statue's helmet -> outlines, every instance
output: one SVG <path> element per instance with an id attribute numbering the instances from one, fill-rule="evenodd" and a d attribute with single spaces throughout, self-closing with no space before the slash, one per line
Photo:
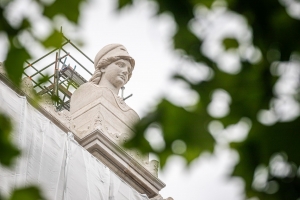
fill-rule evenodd
<path id="1" fill-rule="evenodd" d="M 125 59 L 129 61 L 131 65 L 132 69 L 133 69 L 135 65 L 135 61 L 129 54 L 124 46 L 120 44 L 109 44 L 102 48 L 97 54 L 95 58 L 94 63 L 95 68 L 96 68 L 104 62 L 104 63 L 108 62 L 106 61 L 111 59 L 108 58 L 112 58 L 117 57 L 121 59 Z"/>

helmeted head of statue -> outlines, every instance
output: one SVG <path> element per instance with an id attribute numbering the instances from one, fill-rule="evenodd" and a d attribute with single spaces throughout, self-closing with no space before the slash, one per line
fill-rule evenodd
<path id="1" fill-rule="evenodd" d="M 128 53 L 126 49 L 123 45 L 119 44 L 109 44 L 102 48 L 97 54 L 94 61 L 95 71 L 90 81 L 91 82 L 98 85 L 99 84 L 104 72 L 103 72 L 106 67 L 120 60 L 124 60 L 130 63 L 131 67 L 128 74 L 128 78 L 126 82 L 128 82 L 132 74 L 135 65 L 135 61 Z"/>

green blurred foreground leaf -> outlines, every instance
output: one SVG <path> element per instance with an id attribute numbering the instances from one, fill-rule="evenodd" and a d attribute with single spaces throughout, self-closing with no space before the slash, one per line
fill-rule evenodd
<path id="1" fill-rule="evenodd" d="M 240 160 L 233 173 L 234 176 L 240 176 L 245 179 L 248 196 L 257 196 L 262 199 L 267 199 L 268 194 L 263 191 L 267 191 L 267 185 L 260 191 L 253 192 L 251 190 L 253 186 L 254 173 L 258 166 L 261 165 L 268 166 L 270 172 L 267 182 L 273 181 L 275 177 L 278 183 L 284 187 L 280 187 L 277 193 L 273 195 L 271 199 L 297 199 L 300 195 L 300 181 L 297 172 L 297 168 L 300 164 L 300 155 L 299 157 L 300 146 L 294 144 L 300 141 L 300 136 L 299 132 L 300 126 L 300 118 L 298 118 L 292 122 L 278 123 L 272 126 L 264 126 L 257 122 L 253 124 L 248 139 L 241 143 L 234 143 L 230 145 L 239 152 Z M 272 175 L 271 167 L 274 167 L 274 162 L 272 165 L 271 159 L 275 154 L 285 153 L 289 162 L 296 166 L 296 172 L 290 171 L 284 175 L 276 177 L 276 173 Z M 286 165 L 285 169 L 289 169 Z M 280 172 L 280 168 L 276 169 Z"/>
<path id="2" fill-rule="evenodd" d="M 48 48 L 50 47 L 59 48 L 61 45 L 64 39 L 63 38 L 63 34 L 56 30 L 54 30 L 47 39 L 42 42 L 44 46 Z"/>
<path id="3" fill-rule="evenodd" d="M 132 0 L 119 0 L 118 8 L 120 9 L 128 5 L 131 5 L 133 3 Z"/>
<path id="4" fill-rule="evenodd" d="M 128 148 L 134 148 L 138 147 L 144 153 L 148 152 L 152 152 L 156 153 L 160 160 L 161 166 L 164 166 L 168 157 L 177 153 L 173 146 L 180 141 L 186 144 L 186 150 L 179 155 L 183 156 L 189 163 L 196 158 L 205 151 L 213 151 L 214 143 L 215 142 L 212 136 L 203 125 L 202 123 L 207 123 L 204 121 L 201 122 L 202 115 L 197 113 L 191 112 L 187 112 L 184 108 L 178 107 L 172 104 L 168 100 L 163 100 L 158 106 L 156 111 L 143 118 L 136 126 L 136 135 L 124 145 Z M 152 148 L 148 141 L 144 138 L 144 134 L 148 127 L 152 124 L 157 124 L 161 125 L 162 130 L 163 134 L 162 134 L 165 145 L 165 147 L 163 151 Z"/>
<path id="5" fill-rule="evenodd" d="M 44 10 L 43 14 L 51 19 L 52 19 L 59 14 L 64 15 L 68 20 L 77 24 L 78 22 L 79 17 L 80 13 L 80 7 L 82 3 L 86 1 L 87 0 L 72 0 L 71 2 L 67 0 L 57 0 L 52 3 L 53 4 L 48 5 L 44 5 Z"/>
<path id="6" fill-rule="evenodd" d="M 231 49 L 237 49 L 239 46 L 239 44 L 237 40 L 233 38 L 226 38 L 223 40 L 223 44 L 226 50 Z"/>
<path id="7" fill-rule="evenodd" d="M 28 187 L 22 188 L 19 188 L 13 191 L 13 193 L 9 199 L 10 200 L 37 200 L 46 199 L 41 195 L 41 191 L 36 187 L 32 186 Z"/>
<path id="8" fill-rule="evenodd" d="M 8 167 L 9 166 L 11 165 L 13 161 L 20 153 L 20 151 L 15 147 L 11 141 L 11 139 L 10 135 L 12 130 L 12 126 L 11 122 L 9 118 L 3 114 L 0 113 L 0 149 L 1 147 L 0 156 L 0 164 L 1 164 Z"/>
<path id="9" fill-rule="evenodd" d="M 18 86 L 20 85 L 23 72 L 23 67 L 26 60 L 30 59 L 30 56 L 25 48 L 21 47 L 22 48 L 18 48 L 14 46 L 11 46 L 8 52 L 6 60 L 4 62 L 4 66 L 10 80 L 13 81 L 14 84 Z"/>

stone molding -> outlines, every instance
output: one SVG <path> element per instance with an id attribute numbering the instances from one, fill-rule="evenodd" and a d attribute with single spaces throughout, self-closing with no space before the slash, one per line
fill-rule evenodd
<path id="1" fill-rule="evenodd" d="M 165 185 L 162 181 L 149 172 L 150 170 L 145 168 L 144 166 L 118 145 L 112 141 L 112 140 L 99 130 L 96 130 L 84 138 L 79 140 L 79 144 L 89 151 L 89 152 L 100 160 L 125 181 L 140 193 L 145 194 L 149 197 L 157 196 L 159 192 Z M 149 162 L 146 166 L 150 167 Z"/>
<path id="2" fill-rule="evenodd" d="M 151 200 L 175 200 L 171 197 L 169 197 L 165 199 L 160 195 L 160 194 L 150 199 Z"/>

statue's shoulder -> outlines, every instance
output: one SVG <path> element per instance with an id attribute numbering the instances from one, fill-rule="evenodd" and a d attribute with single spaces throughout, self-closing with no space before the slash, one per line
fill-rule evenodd
<path id="1" fill-rule="evenodd" d="M 113 108 L 113 107 L 117 109 L 116 111 L 124 113 L 127 117 L 131 118 L 134 121 L 138 121 L 139 117 L 137 113 L 125 103 L 123 99 L 117 95 L 116 95 L 109 89 L 105 87 L 101 87 L 91 82 L 87 82 L 82 85 L 76 90 L 74 92 L 71 98 L 71 113 L 73 113 L 82 108 L 90 104 L 95 103 L 100 103 L 109 109 Z"/>
<path id="2" fill-rule="evenodd" d="M 76 96 L 81 96 L 82 94 L 86 94 L 92 91 L 93 89 L 92 85 L 93 85 L 92 83 L 88 82 L 81 85 L 81 86 L 74 91 L 72 95 L 72 99 L 78 97 Z"/>
<path id="3" fill-rule="evenodd" d="M 134 121 L 139 121 L 140 119 L 138 115 L 132 108 L 128 106 L 122 98 L 117 95 L 114 94 L 110 89 L 106 88 L 102 88 L 102 94 L 105 99 L 124 113 L 130 118 Z"/>
<path id="4" fill-rule="evenodd" d="M 78 88 L 74 91 L 73 95 L 77 93 L 85 92 L 89 92 L 96 89 L 95 84 L 91 82 L 87 82 L 83 84 Z"/>
<path id="5" fill-rule="evenodd" d="M 97 89 L 98 88 L 94 86 L 96 85 L 90 82 L 88 82 L 81 85 L 81 86 L 74 91 L 71 97 L 71 101 L 70 103 L 71 109 L 71 113 L 73 113 L 95 100 L 98 99 L 102 96 L 102 91 Z"/>

